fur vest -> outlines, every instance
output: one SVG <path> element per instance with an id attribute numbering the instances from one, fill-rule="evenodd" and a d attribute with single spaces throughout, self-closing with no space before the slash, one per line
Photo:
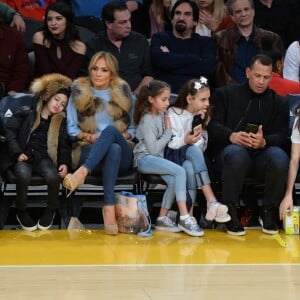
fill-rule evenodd
<path id="1" fill-rule="evenodd" d="M 103 100 L 95 96 L 91 88 L 91 84 L 89 78 L 85 77 L 81 77 L 73 81 L 72 88 L 72 94 L 73 104 L 77 112 L 78 118 L 78 125 L 83 133 L 95 133 L 101 124 L 97 124 L 95 118 L 95 113 L 103 110 L 104 108 Z M 111 87 L 110 100 L 106 106 L 106 112 L 113 118 L 115 127 L 122 133 L 126 131 L 131 122 L 129 113 L 132 105 L 132 99 L 130 87 L 126 82 L 122 80 L 121 84 L 116 87 Z M 79 158 L 80 160 L 81 147 L 90 144 L 85 140 L 79 140 L 73 145 L 72 158 L 73 168 L 78 166 Z"/>
<path id="2" fill-rule="evenodd" d="M 97 111 L 102 111 L 104 106 L 102 100 L 95 96 L 92 91 L 90 82 L 88 78 L 82 77 L 75 80 L 72 85 L 72 95 L 74 106 L 78 114 L 79 126 L 82 132 L 94 133 L 99 125 L 95 123 L 95 119 L 94 116 Z M 130 118 L 129 114 L 132 104 L 130 86 L 123 80 L 121 85 L 111 89 L 110 100 L 106 108 L 108 115 L 112 116 L 116 127 L 121 132 L 125 132 L 130 123 Z"/>

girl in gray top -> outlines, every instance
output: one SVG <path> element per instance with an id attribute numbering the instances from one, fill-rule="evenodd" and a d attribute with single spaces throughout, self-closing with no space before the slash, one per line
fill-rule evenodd
<path id="1" fill-rule="evenodd" d="M 198 225 L 194 217 L 190 216 L 186 204 L 186 173 L 184 168 L 168 160 L 163 157 L 165 147 L 171 139 L 172 133 L 170 121 L 168 116 L 164 114 L 169 106 L 170 88 L 168 84 L 161 81 L 153 80 L 150 84 L 142 87 L 139 94 L 135 108 L 134 121 L 137 125 L 136 135 L 139 141 L 134 150 L 134 161 L 139 172 L 147 174 L 159 174 L 166 183 L 167 187 L 163 197 L 161 209 L 156 222 L 156 229 L 174 232 L 183 231 L 192 236 L 203 236 L 204 232 Z M 178 227 L 166 216 L 173 203 L 174 195 L 176 198 L 180 214 L 180 218 Z"/>

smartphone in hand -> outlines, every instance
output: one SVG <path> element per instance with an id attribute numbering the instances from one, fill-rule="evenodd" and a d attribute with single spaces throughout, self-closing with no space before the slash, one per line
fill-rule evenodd
<path id="1" fill-rule="evenodd" d="M 202 125 L 200 124 L 198 125 L 192 129 L 192 134 L 197 134 L 197 135 L 201 132 L 202 128 Z"/>
<path id="2" fill-rule="evenodd" d="M 246 132 L 251 133 L 249 132 L 253 133 L 257 133 L 258 129 L 259 126 L 256 124 L 251 123 L 247 123 L 246 128 Z"/>
<path id="3" fill-rule="evenodd" d="M 201 116 L 199 115 L 195 115 L 192 122 L 192 133 L 193 135 L 195 130 L 199 130 L 199 129 L 201 126 L 203 122 L 203 120 Z"/>

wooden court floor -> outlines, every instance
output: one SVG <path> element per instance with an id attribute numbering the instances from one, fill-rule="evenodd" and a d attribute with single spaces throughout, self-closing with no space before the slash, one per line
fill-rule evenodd
<path id="1" fill-rule="evenodd" d="M 116 236 L 109 236 L 104 234 L 103 230 L 58 230 L 27 232 L 19 230 L 0 230 L 0 299 L 126 299 L 231 299 L 235 298 L 246 299 L 300 299 L 300 248 L 299 235 L 289 236 L 283 233 L 273 236 L 263 234 L 259 229 L 247 230 L 247 235 L 242 237 L 233 237 L 220 230 L 205 230 L 205 237 L 190 237 L 182 233 L 154 232 L 154 236 L 146 238 L 133 235 L 120 234 Z"/>

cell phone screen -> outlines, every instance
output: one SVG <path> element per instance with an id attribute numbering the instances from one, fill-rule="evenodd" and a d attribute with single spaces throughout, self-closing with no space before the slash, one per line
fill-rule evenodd
<path id="1" fill-rule="evenodd" d="M 250 133 L 250 132 L 253 133 L 257 133 L 258 129 L 258 125 L 257 124 L 247 123 L 246 127 L 246 131 Z"/>

